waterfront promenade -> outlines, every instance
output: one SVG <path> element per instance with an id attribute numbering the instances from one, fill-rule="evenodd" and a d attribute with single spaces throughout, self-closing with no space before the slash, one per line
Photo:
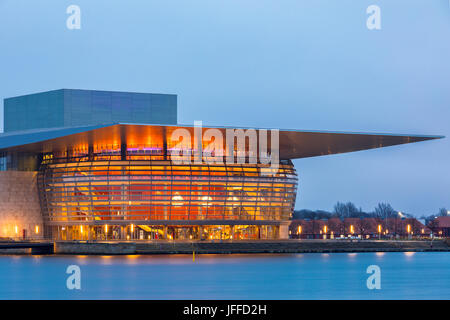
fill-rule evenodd
<path id="1" fill-rule="evenodd" d="M 68 241 L 46 242 L 47 246 L 53 244 L 53 250 L 39 251 L 33 250 L 34 244 L 27 241 L 29 248 L 22 242 L 1 242 L 0 253 L 9 254 L 20 253 L 25 254 L 29 253 L 36 254 L 55 254 L 112 255 L 135 254 L 194 254 L 230 254 L 253 253 L 322 253 L 345 252 L 401 252 L 450 251 L 450 241 L 443 239 L 433 240 L 298 240 L 256 241 L 163 241 L 128 241 L 123 242 L 91 241 Z"/>

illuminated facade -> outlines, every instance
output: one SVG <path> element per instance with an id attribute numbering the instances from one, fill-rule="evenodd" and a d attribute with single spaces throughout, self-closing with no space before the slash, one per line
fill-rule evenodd
<path id="1" fill-rule="evenodd" d="M 38 180 L 43 215 L 53 233 L 61 233 L 63 226 L 69 230 L 80 230 L 79 226 L 85 225 L 86 234 L 78 232 L 76 238 L 87 239 L 89 230 L 93 226 L 99 225 L 91 231 L 95 238 L 110 239 L 133 237 L 154 239 L 160 236 L 179 239 L 204 238 L 225 239 L 238 238 L 272 238 L 277 236 L 279 224 L 288 221 L 294 205 L 297 183 L 295 170 L 290 162 L 281 165 L 276 175 L 267 177 L 260 175 L 259 165 L 175 165 L 171 161 L 157 160 L 141 160 L 137 155 L 127 156 L 127 160 L 119 160 L 116 156 L 95 156 L 91 161 L 87 157 L 67 162 L 47 161 L 42 164 Z M 110 226 L 108 234 L 100 227 L 107 224 Z M 135 225 L 137 234 L 131 235 L 131 224 Z"/>
<path id="2" fill-rule="evenodd" d="M 58 90 L 5 100 L 5 133 L 0 136 L 0 169 L 6 172 L 31 171 L 35 173 L 40 210 L 33 218 L 42 218 L 42 224 L 34 226 L 23 222 L 28 217 L 13 219 L 8 212 L 0 212 L 0 222 L 4 228 L 3 236 L 29 237 L 33 234 L 46 238 L 64 240 L 137 240 L 160 239 L 187 240 L 271 239 L 288 238 L 288 227 L 295 203 L 298 181 L 292 159 L 368 149 L 438 138 L 433 136 L 382 135 L 310 131 L 277 131 L 279 141 L 274 148 L 272 135 L 266 154 L 277 154 L 277 167 L 262 160 L 260 143 L 266 133 L 263 129 L 199 128 L 177 124 L 176 96 L 80 90 Z M 222 152 L 211 161 L 212 153 L 207 153 L 215 139 L 202 139 L 210 129 L 227 136 L 230 130 L 234 134 L 230 150 L 228 141 L 220 141 L 219 148 Z M 189 161 L 180 162 L 171 157 L 182 141 L 174 138 L 174 134 L 181 129 L 189 134 Z M 241 153 L 234 142 L 239 140 L 240 133 L 246 143 Z M 251 138 L 258 144 L 258 152 L 252 152 Z M 207 154 L 194 159 L 200 148 Z M 20 213 L 21 200 L 17 198 L 17 209 Z M 4 198 L 10 201 L 14 196 L 9 193 Z M 10 189 L 15 187 L 9 179 Z"/>

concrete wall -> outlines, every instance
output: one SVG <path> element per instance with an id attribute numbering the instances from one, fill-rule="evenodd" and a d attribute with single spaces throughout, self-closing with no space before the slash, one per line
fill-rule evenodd
<path id="1" fill-rule="evenodd" d="M 360 241 L 342 240 L 276 240 L 270 241 L 263 240 L 259 241 L 194 241 L 190 242 L 184 241 L 150 241 L 119 243 L 93 242 L 95 243 L 68 242 L 55 242 L 55 254 L 105 254 L 109 255 L 116 254 L 194 254 L 192 253 L 215 254 L 246 253 L 307 253 L 352 252 L 410 252 L 437 251 L 448 252 L 450 248 L 443 240 L 434 240 L 431 247 L 431 241 L 392 241 L 364 240 Z"/>
<path id="2" fill-rule="evenodd" d="M 43 221 L 41 213 L 37 188 L 37 172 L 13 171 L 0 171 L 0 237 L 23 238 L 23 230 L 26 230 L 27 238 L 40 239 L 43 235 Z M 36 233 L 36 226 L 38 226 L 38 233 Z"/>
<path id="3" fill-rule="evenodd" d="M 111 255 L 132 254 L 136 253 L 136 243 L 90 243 L 68 242 L 55 242 L 55 254 L 104 254 Z"/>

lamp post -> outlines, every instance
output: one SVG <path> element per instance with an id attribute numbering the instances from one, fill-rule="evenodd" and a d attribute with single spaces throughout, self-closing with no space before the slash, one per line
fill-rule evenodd
<path id="1" fill-rule="evenodd" d="M 379 240 L 381 239 L 381 235 L 382 227 L 380 223 L 378 226 Z"/>
<path id="2" fill-rule="evenodd" d="M 397 238 L 398 228 L 398 218 L 396 218 L 395 221 L 395 229 L 394 233 L 396 238 Z M 402 212 L 401 213 L 399 210 L 398 215 L 401 220 L 403 216 L 402 213 Z M 401 237 L 401 233 L 402 233 L 401 231 L 399 236 Z M 400 225 L 401 227 L 401 224 Z"/>

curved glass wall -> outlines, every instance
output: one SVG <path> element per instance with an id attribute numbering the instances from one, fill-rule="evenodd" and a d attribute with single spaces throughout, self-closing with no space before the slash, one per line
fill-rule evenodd
<path id="1" fill-rule="evenodd" d="M 52 225 L 89 224 L 127 224 L 131 223 L 153 225 L 185 224 L 189 225 L 204 224 L 208 221 L 214 221 L 214 225 L 235 221 L 244 221 L 248 224 L 263 224 L 263 221 L 288 221 L 294 207 L 297 185 L 297 175 L 291 161 L 281 163 L 275 175 L 267 176 L 261 174 L 261 168 L 268 168 L 261 164 L 189 165 L 176 165 L 169 161 L 145 160 L 132 160 L 122 161 L 115 158 L 108 160 L 80 158 L 80 160 L 67 162 L 47 161 L 42 164 L 38 180 L 42 208 L 45 220 Z"/>

